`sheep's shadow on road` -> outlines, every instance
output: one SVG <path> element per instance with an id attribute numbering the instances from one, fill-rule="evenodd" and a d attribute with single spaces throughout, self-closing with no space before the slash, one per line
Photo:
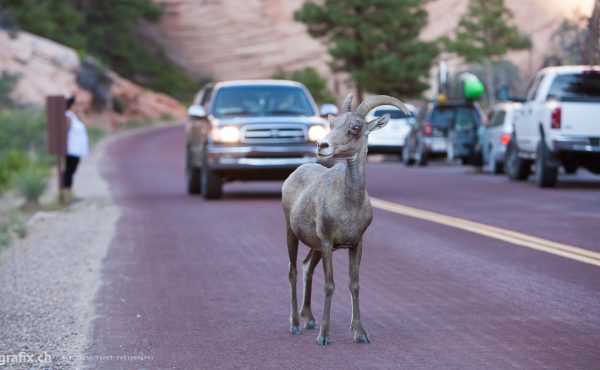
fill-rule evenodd
<path id="1" fill-rule="evenodd" d="M 234 201 L 255 200 L 265 199 L 280 200 L 281 198 L 281 191 L 265 191 L 259 192 L 253 191 L 251 192 L 224 192 L 221 201 L 225 201 L 230 200 Z"/>
<path id="2" fill-rule="evenodd" d="M 565 180 L 559 179 L 556 186 L 556 189 L 563 190 L 579 190 L 583 189 L 588 190 L 600 190 L 600 181 L 595 181 L 589 180 L 591 181 L 571 180 Z"/>

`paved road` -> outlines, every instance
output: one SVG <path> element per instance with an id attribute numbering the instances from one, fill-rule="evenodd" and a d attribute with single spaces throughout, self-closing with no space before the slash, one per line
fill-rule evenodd
<path id="1" fill-rule="evenodd" d="M 114 187 L 124 211 L 103 270 L 103 286 L 96 300 L 99 316 L 94 325 L 93 341 L 89 356 L 153 356 L 144 360 L 95 357 L 88 364 L 95 368 L 285 369 L 482 368 L 535 368 L 580 369 L 600 368 L 600 267 L 522 247 L 458 229 L 375 209 L 374 221 L 366 235 L 361 276 L 362 320 L 372 339 L 370 346 L 352 343 L 346 252 L 335 252 L 334 264 L 336 287 L 332 304 L 333 342 L 328 348 L 315 345 L 316 331 L 306 331 L 298 337 L 288 334 L 289 297 L 284 222 L 279 198 L 281 183 L 227 184 L 224 199 L 210 202 L 183 193 L 183 129 L 175 126 L 125 138 L 110 146 L 105 175 Z M 368 191 L 374 197 L 497 226 L 596 251 L 600 250 L 600 180 L 582 174 L 571 178 L 553 190 L 541 190 L 530 184 L 509 183 L 504 177 L 465 175 L 465 168 L 442 165 L 409 169 L 392 161 L 368 165 Z M 317 318 L 322 314 L 323 290 L 322 270 L 319 266 L 315 274 L 313 309 Z"/>

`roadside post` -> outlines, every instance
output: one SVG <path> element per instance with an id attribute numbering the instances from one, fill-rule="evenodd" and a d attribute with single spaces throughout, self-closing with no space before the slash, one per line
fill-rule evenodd
<path id="1" fill-rule="evenodd" d="M 59 196 L 60 203 L 64 203 L 63 194 L 62 163 L 66 153 L 66 120 L 65 116 L 66 100 L 64 96 L 47 96 L 46 101 L 47 123 L 47 133 L 48 151 L 50 155 L 56 156 L 56 166 L 58 182 Z"/>

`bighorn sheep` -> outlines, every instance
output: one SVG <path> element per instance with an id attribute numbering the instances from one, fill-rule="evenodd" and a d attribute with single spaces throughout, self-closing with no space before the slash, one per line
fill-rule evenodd
<path id="1" fill-rule="evenodd" d="M 369 343 L 370 339 L 360 320 L 359 303 L 359 269 L 362 252 L 362 236 L 372 220 L 372 209 L 365 187 L 365 167 L 367 155 L 367 141 L 369 133 L 385 126 L 391 118 L 387 114 L 366 123 L 365 115 L 378 105 L 393 105 L 409 115 L 411 113 L 401 101 L 388 96 L 374 96 L 361 103 L 353 114 L 351 110 L 352 95 L 348 95 L 344 102 L 339 117 L 329 116 L 331 131 L 321 140 L 317 142 L 317 156 L 321 159 L 337 158 L 344 160 L 329 168 L 319 164 L 304 164 L 293 172 L 283 184 L 282 201 L 287 227 L 287 242 L 290 261 L 289 268 L 289 280 L 291 287 L 291 300 L 290 333 L 301 334 L 300 316 L 305 320 L 304 329 L 315 329 L 317 325 L 311 310 L 311 287 L 314 268 L 322 258 L 325 278 L 325 297 L 323 318 L 317 343 L 321 345 L 329 344 L 331 331 L 330 314 L 331 301 L 335 286 L 333 281 L 332 252 L 337 249 L 347 248 L 349 252 L 350 289 L 352 300 L 352 317 L 351 328 L 354 332 L 354 342 Z M 299 240 L 311 249 L 303 262 L 304 292 L 302 310 L 298 312 L 296 285 L 297 270 L 296 265 Z"/>

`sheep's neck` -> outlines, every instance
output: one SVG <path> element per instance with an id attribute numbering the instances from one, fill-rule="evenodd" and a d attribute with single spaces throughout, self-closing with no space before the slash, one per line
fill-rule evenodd
<path id="1" fill-rule="evenodd" d="M 361 204 L 365 196 L 365 167 L 367 155 L 367 147 L 365 145 L 360 152 L 350 158 L 346 159 L 347 163 L 345 177 L 345 193 L 347 200 L 356 201 L 356 203 Z"/>

